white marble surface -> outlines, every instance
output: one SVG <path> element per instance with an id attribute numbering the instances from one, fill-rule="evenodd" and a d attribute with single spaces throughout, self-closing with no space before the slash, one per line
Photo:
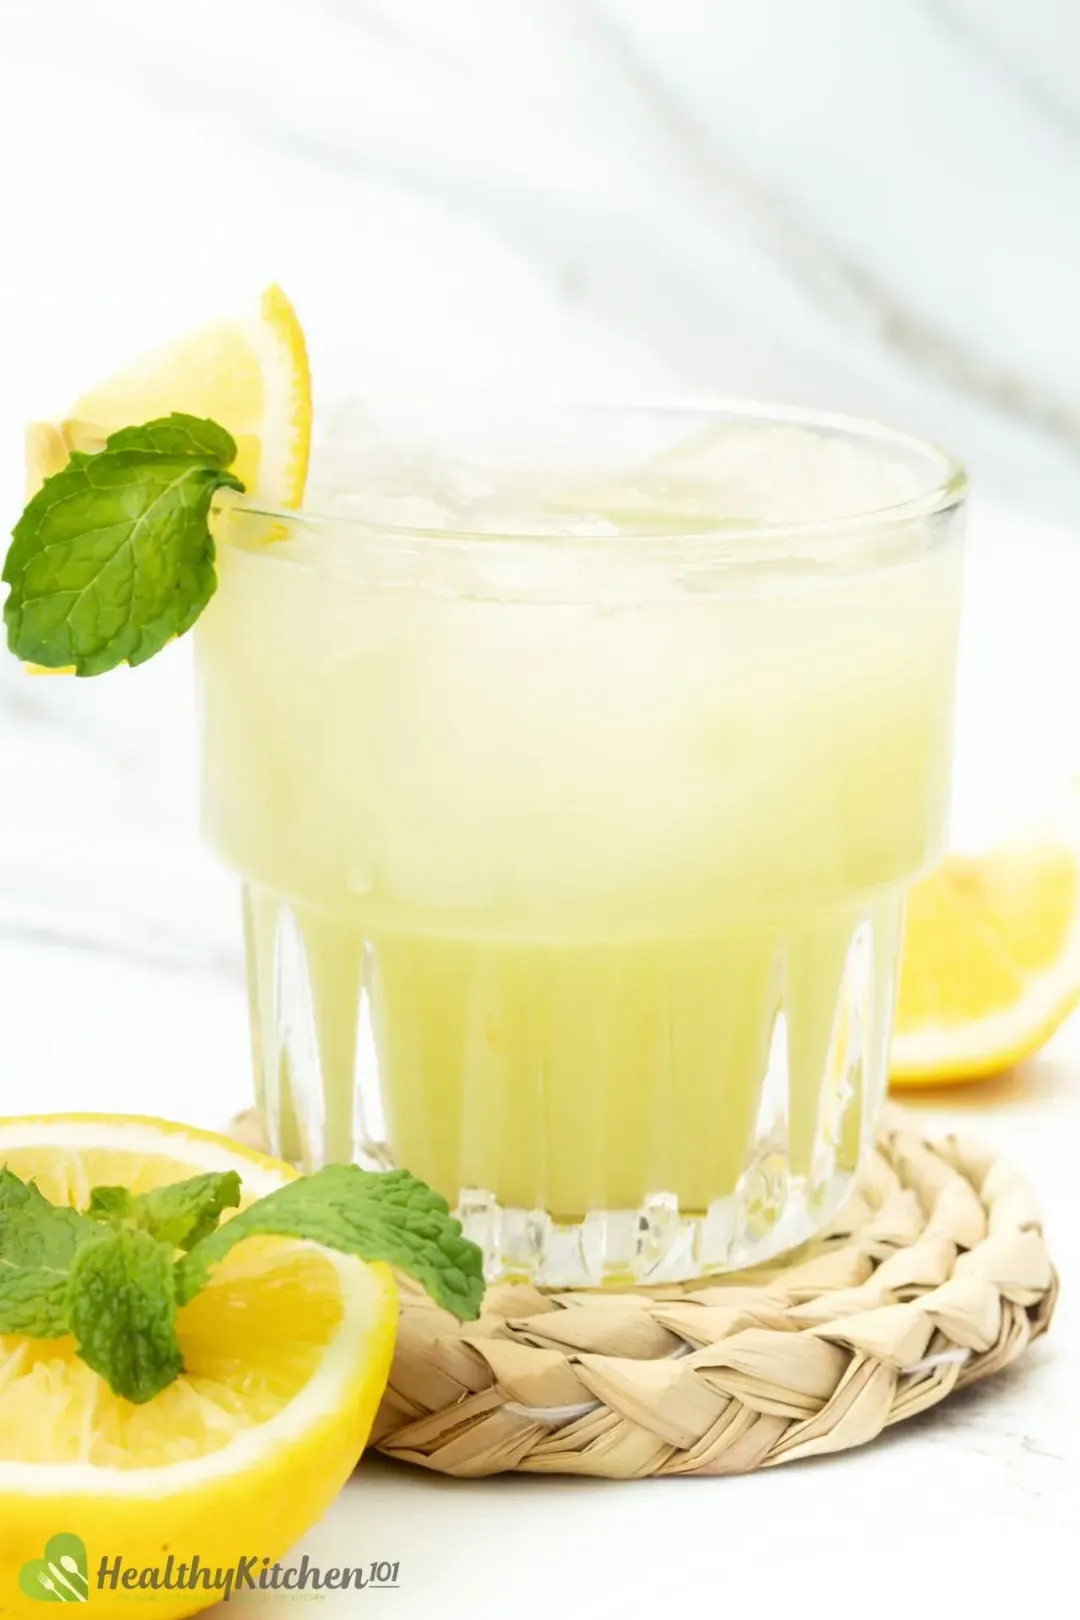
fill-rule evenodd
<path id="1" fill-rule="evenodd" d="M 0 22 L 0 497 L 14 517 L 19 503 L 19 427 L 128 353 L 279 278 L 302 311 L 321 395 L 386 383 L 683 396 L 740 392 L 871 412 L 949 441 L 969 462 L 975 479 L 960 721 L 958 827 L 974 832 L 1014 798 L 1035 798 L 1080 771 L 1080 321 L 1080 8 L 1061 0 L 418 0 L 98 0 L 5 0 Z M 1075 1024 L 1018 1076 L 937 1102 L 943 1127 L 959 1119 L 1010 1150 L 1039 1183 L 1066 1288 L 1054 1332 L 1021 1366 L 857 1455 L 741 1480 L 622 1487 L 526 1480 L 460 1485 L 366 1462 L 306 1549 L 402 1560 L 402 1590 L 373 1599 L 405 1616 L 470 1614 L 630 1616 L 680 1604 L 687 1588 L 714 1581 L 729 1607 L 780 1551 L 775 1597 L 816 1614 L 850 1599 L 898 1614 L 931 1595 L 995 1616 L 1041 1580 L 1069 1581 L 1080 1510 L 1075 1144 L 1080 1123 L 1080 1031 Z M 234 890 L 198 843 L 187 649 L 178 646 L 146 669 L 96 682 L 31 681 L 0 660 L 0 1105 L 5 1113 L 65 1107 L 143 1108 L 219 1125 L 247 1095 L 247 1035 Z"/>

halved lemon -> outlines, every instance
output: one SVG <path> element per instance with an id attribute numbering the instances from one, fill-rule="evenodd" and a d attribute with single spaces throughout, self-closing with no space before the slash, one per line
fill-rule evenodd
<path id="1" fill-rule="evenodd" d="M 239 453 L 233 469 L 251 494 L 272 505 L 298 507 L 302 498 L 307 469 L 311 428 L 311 385 L 304 335 L 291 304 L 278 286 L 272 285 L 263 292 L 257 308 L 242 317 L 219 321 L 143 356 L 80 396 L 63 420 L 30 424 L 26 436 L 27 499 L 47 476 L 64 466 L 72 450 L 97 451 L 111 432 L 177 411 L 214 419 L 236 438 Z"/>
<path id="2" fill-rule="evenodd" d="M 1080 1002 L 1080 838 L 1069 828 L 1056 828 L 1042 835 L 1004 844 L 977 858 L 954 853 L 915 888 L 909 898 L 890 1077 L 898 1084 L 932 1084 L 977 1079 L 1006 1069 L 1039 1049 Z"/>
<path id="3" fill-rule="evenodd" d="M 28 1615 L 39 1612 L 20 1584 L 20 1571 L 40 1568 L 44 1547 L 55 1536 L 78 1537 L 86 1547 L 92 1608 L 99 1617 L 191 1615 L 221 1598 L 222 1590 L 96 1587 L 101 1560 L 140 1570 L 175 1568 L 197 1555 L 202 1568 L 226 1570 L 254 1554 L 256 1576 L 265 1557 L 274 1563 L 319 1518 L 353 1469 L 367 1438 L 389 1372 L 398 1309 L 390 1269 L 284 1239 L 252 1239 L 236 1247 L 214 1272 L 208 1287 L 178 1314 L 178 1335 L 186 1370 L 146 1405 L 130 1405 L 75 1356 L 72 1341 L 0 1336 L 0 1612 Z M 274 1190 L 296 1175 L 289 1167 L 226 1139 L 150 1118 L 75 1116 L 0 1120 L 0 1161 L 56 1203 L 84 1207 L 93 1184 L 123 1184 L 137 1192 L 208 1170 L 237 1169 L 246 1202 Z"/>

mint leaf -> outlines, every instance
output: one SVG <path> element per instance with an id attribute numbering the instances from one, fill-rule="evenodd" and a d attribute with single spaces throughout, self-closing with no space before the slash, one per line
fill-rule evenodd
<path id="1" fill-rule="evenodd" d="M 483 1293 L 482 1258 L 477 1246 L 462 1236 L 460 1224 L 450 1216 L 446 1201 L 406 1171 L 367 1172 L 354 1165 L 336 1164 L 284 1186 L 245 1209 L 194 1246 L 177 1264 L 177 1298 L 182 1305 L 194 1297 L 206 1282 L 210 1271 L 237 1243 L 252 1235 L 273 1235 L 303 1239 L 371 1261 L 387 1261 L 420 1282 L 437 1303 L 463 1321 L 477 1317 Z"/>
<path id="2" fill-rule="evenodd" d="M 21 658 L 50 668 L 74 666 L 78 675 L 96 675 L 123 663 L 140 664 L 193 624 L 215 590 L 214 546 L 208 525 L 209 508 L 217 489 L 244 487 L 227 469 L 236 456 L 235 442 L 217 423 L 178 414 L 112 434 L 97 454 L 76 453 L 30 500 L 13 532 L 2 575 L 11 590 L 3 609 L 10 649 Z"/>
<path id="3" fill-rule="evenodd" d="M 100 1234 L 98 1240 L 81 1248 L 74 1257 L 67 1286 L 67 1315 L 78 1355 L 108 1383 L 113 1392 L 138 1405 L 147 1402 L 174 1380 L 182 1370 L 182 1359 L 175 1335 L 176 1296 L 174 1267 L 170 1249 L 146 1233 L 126 1228 Z"/>
<path id="4" fill-rule="evenodd" d="M 103 1186 L 93 1189 L 87 1215 L 111 1224 L 144 1231 L 173 1249 L 188 1249 L 215 1230 L 222 1210 L 239 1206 L 241 1193 L 240 1177 L 235 1171 L 206 1173 L 180 1182 L 163 1185 L 145 1194 L 133 1195 L 124 1187 Z"/>
<path id="5" fill-rule="evenodd" d="M 224 471 L 235 459 L 237 451 L 235 442 L 225 429 L 211 419 L 197 418 L 178 413 L 139 426 L 120 429 L 107 439 L 105 449 L 113 451 L 146 451 L 175 458 L 196 460 Z"/>
<path id="6" fill-rule="evenodd" d="M 112 1225 L 137 1224 L 132 1215 L 134 1197 L 126 1187 L 108 1185 L 92 1189 L 90 1200 L 85 1213 L 90 1218 Z"/>
<path id="7" fill-rule="evenodd" d="M 0 1168 L 0 1334 L 15 1333 L 41 1338 L 55 1338 L 68 1333 L 66 1293 L 70 1271 L 79 1250 L 101 1237 L 101 1227 L 73 1210 L 52 1205 L 32 1183 L 23 1183 L 12 1171 Z"/>
<path id="8" fill-rule="evenodd" d="M 477 1317 L 483 1293 L 482 1258 L 477 1246 L 464 1238 L 444 1199 L 403 1170 L 372 1174 L 352 1165 L 334 1165 L 284 1186 L 219 1226 L 220 1214 L 238 1205 L 242 1188 L 236 1172 L 203 1174 L 137 1196 L 119 1185 L 94 1188 L 86 1214 L 53 1205 L 31 1184 L 0 1168 L 0 1332 L 47 1338 L 73 1333 L 78 1355 L 107 1381 L 112 1391 L 135 1403 L 148 1401 L 183 1370 L 175 1329 L 177 1309 L 199 1294 L 213 1268 L 238 1243 L 257 1234 L 298 1238 L 371 1261 L 386 1261 L 420 1281 L 435 1301 L 463 1321 Z"/>
<path id="9" fill-rule="evenodd" d="M 148 1231 L 156 1238 L 186 1251 L 217 1229 L 220 1215 L 227 1208 L 238 1208 L 241 1197 L 241 1182 L 237 1171 L 213 1172 L 155 1189 L 136 1200 Z"/>

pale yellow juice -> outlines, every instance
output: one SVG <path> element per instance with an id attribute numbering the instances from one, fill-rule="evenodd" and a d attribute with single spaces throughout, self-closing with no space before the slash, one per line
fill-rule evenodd
<path id="1" fill-rule="evenodd" d="M 205 818 L 209 838 L 243 878 L 258 1091 L 276 1146 L 301 1158 L 403 1164 L 458 1203 L 541 1213 L 558 1227 L 602 1211 L 670 1210 L 714 1220 L 721 1263 L 780 1221 L 797 1187 L 803 1224 L 836 1201 L 871 1133 L 882 1093 L 904 888 L 939 850 L 947 799 L 961 549 L 918 520 L 896 530 L 877 567 L 851 567 L 838 541 L 827 566 L 742 550 L 731 568 L 695 570 L 696 544 L 610 535 L 543 556 L 539 544 L 378 535 L 345 523 L 293 525 L 269 537 L 265 519 L 231 523 L 220 547 L 218 595 L 199 627 Z"/>

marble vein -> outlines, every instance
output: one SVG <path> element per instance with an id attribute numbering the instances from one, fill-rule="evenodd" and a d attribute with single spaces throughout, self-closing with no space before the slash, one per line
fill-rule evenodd
<path id="1" fill-rule="evenodd" d="M 1024 56 L 1025 34 L 1014 34 L 1007 48 L 1001 36 L 981 13 L 975 14 L 960 0 L 914 0 L 915 4 L 931 19 L 951 31 L 967 50 L 977 54 L 1003 81 L 1022 95 L 1035 115 L 1050 122 L 1070 141 L 1080 145 L 1080 101 L 1072 106 L 1046 75 Z"/>
<path id="2" fill-rule="evenodd" d="M 556 48 L 538 68 L 538 82 L 512 86 L 514 105 L 527 103 L 540 121 L 548 101 L 566 91 L 555 66 L 562 57 L 592 81 L 599 107 L 576 106 L 582 155 L 623 168 L 622 183 L 637 163 L 665 213 L 650 243 L 645 220 L 622 211 L 596 219 L 596 198 L 539 194 L 534 176 L 515 185 L 487 152 L 457 150 L 387 125 L 388 111 L 376 110 L 366 134 L 340 99 L 345 70 L 325 97 L 330 112 L 300 94 L 295 103 L 236 81 L 230 95 L 204 96 L 188 62 L 147 28 L 123 42 L 145 96 L 188 116 L 193 108 L 272 150 L 348 177 L 376 178 L 462 210 L 528 252 L 542 251 L 563 294 L 636 328 L 686 372 L 688 350 L 702 350 L 718 318 L 735 327 L 749 316 L 773 345 L 834 356 L 837 365 L 865 375 L 867 339 L 911 376 L 938 382 L 952 393 L 1057 443 L 1074 458 L 1080 450 L 1080 404 L 1024 368 L 1000 362 L 921 310 L 880 272 L 830 239 L 786 194 L 716 143 L 650 63 L 615 10 L 600 0 L 558 0 L 541 14 Z M 323 0 L 336 54 L 355 62 L 360 96 L 373 44 L 401 72 L 402 100 L 425 93 L 413 74 L 417 63 L 436 73 L 447 106 L 486 91 L 494 110 L 509 91 L 472 59 L 476 39 L 465 30 L 457 48 L 374 1 Z M 681 336 L 689 310 L 699 335 L 696 345 Z M 528 5 L 517 9 L 518 27 L 541 15 Z M 615 110 L 614 138 L 606 126 Z"/>
<path id="3" fill-rule="evenodd" d="M 592 18 L 594 27 L 602 29 L 610 52 L 621 61 L 627 75 L 656 112 L 658 122 L 676 142 L 701 181 L 721 226 L 731 218 L 723 205 L 732 197 L 770 251 L 796 275 L 807 294 L 825 306 L 835 321 L 854 316 L 901 359 L 959 391 L 968 393 L 1007 417 L 1016 419 L 1062 441 L 1071 451 L 1080 452 L 1080 406 L 1053 393 L 1034 377 L 998 366 L 943 327 L 906 305 L 883 279 L 822 236 L 791 202 L 749 171 L 722 162 L 708 136 L 677 101 L 600 0 L 579 0 L 576 15 Z"/>

